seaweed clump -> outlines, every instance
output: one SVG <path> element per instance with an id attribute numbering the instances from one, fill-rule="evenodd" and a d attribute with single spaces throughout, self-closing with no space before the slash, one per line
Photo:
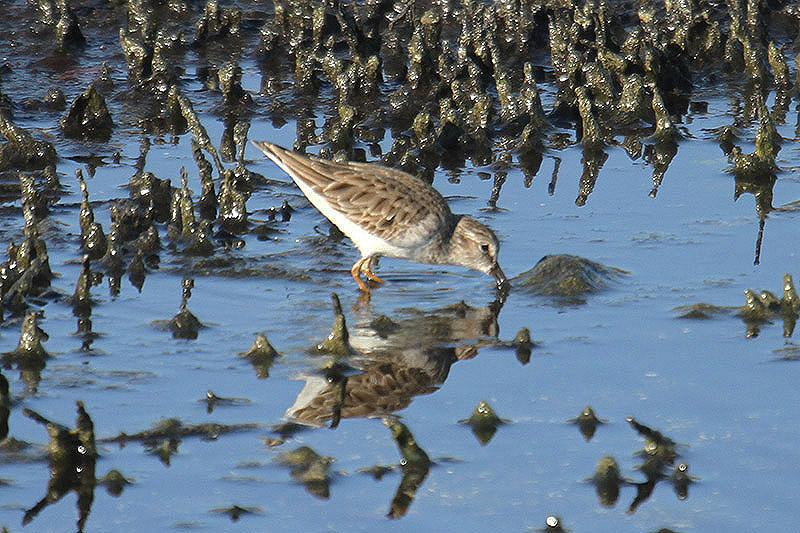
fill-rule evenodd
<path id="1" fill-rule="evenodd" d="M 318 130 L 299 120 L 296 148 L 322 143 L 321 153 L 356 160 L 361 142 L 376 150 L 385 130 L 392 130 L 393 144 L 382 161 L 428 179 L 436 165 L 455 166 L 469 158 L 477 165 L 504 165 L 516 158 L 529 180 L 538 170 L 544 150 L 579 144 L 584 152 L 584 169 L 575 203 L 585 205 L 607 156 L 606 147 L 621 144 L 632 159 L 643 157 L 653 168 L 650 196 L 655 198 L 683 137 L 679 125 L 689 111 L 703 108 L 692 100 L 698 81 L 721 71 L 732 78 L 745 79 L 754 97 L 774 87 L 778 93 L 777 106 L 787 107 L 793 87 L 779 35 L 770 26 L 798 26 L 790 7 L 776 10 L 754 2 L 735 1 L 719 4 L 697 1 L 667 3 L 572 1 L 553 4 L 535 1 L 485 3 L 466 0 L 444 9 L 407 2 L 390 11 L 380 1 L 360 4 L 290 2 L 278 4 L 262 28 L 258 53 L 263 65 L 262 91 L 273 98 L 290 91 L 303 103 L 317 100 L 325 83 L 333 89 L 324 125 Z M 551 110 L 544 110 L 537 85 L 544 81 L 556 84 L 556 97 Z M 288 111 L 277 97 L 272 105 L 273 115 L 285 116 Z M 775 142 L 756 149 L 758 158 L 770 157 Z M 574 131 L 568 138 L 551 132 L 559 128 Z M 552 77 L 539 64 L 549 61 Z"/>

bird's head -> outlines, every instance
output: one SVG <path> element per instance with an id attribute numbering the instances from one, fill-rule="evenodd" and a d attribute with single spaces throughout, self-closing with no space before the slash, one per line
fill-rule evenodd
<path id="1" fill-rule="evenodd" d="M 500 245 L 496 236 L 492 230 L 482 223 L 468 216 L 461 216 L 457 223 L 450 242 L 450 262 L 469 268 L 487 273 L 493 276 L 499 289 L 509 283 L 498 263 L 498 256 Z"/>

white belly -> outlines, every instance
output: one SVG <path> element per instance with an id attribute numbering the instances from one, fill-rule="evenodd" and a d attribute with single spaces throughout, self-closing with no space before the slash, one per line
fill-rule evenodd
<path id="1" fill-rule="evenodd" d="M 391 257 L 409 258 L 410 251 L 406 248 L 396 246 L 366 231 L 338 211 L 330 207 L 324 197 L 316 192 L 310 187 L 296 180 L 295 182 L 312 204 L 347 236 L 351 239 L 364 257 L 375 255 L 381 255 Z"/>

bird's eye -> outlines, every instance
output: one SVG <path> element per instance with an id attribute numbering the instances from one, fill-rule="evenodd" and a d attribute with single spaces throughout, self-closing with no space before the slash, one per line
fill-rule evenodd
<path id="1" fill-rule="evenodd" d="M 480 249 L 485 253 L 489 253 L 489 245 L 487 244 L 481 244 Z"/>

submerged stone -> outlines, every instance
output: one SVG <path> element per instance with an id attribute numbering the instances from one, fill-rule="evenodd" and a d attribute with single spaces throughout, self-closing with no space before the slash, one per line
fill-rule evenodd
<path id="1" fill-rule="evenodd" d="M 191 291 L 194 286 L 194 280 L 191 278 L 182 278 L 182 294 L 181 309 L 167 324 L 167 328 L 171 331 L 174 338 L 189 339 L 196 339 L 199 331 L 203 326 L 197 317 L 187 309 L 188 300 L 191 296 Z"/>
<path id="2" fill-rule="evenodd" d="M 470 417 L 459 421 L 460 423 L 467 424 L 471 427 L 473 433 L 482 445 L 486 445 L 492 438 L 500 425 L 510 421 L 500 418 L 485 400 L 481 400 L 474 410 Z"/>
<path id="3" fill-rule="evenodd" d="M 714 318 L 718 315 L 730 313 L 731 308 L 718 306 L 706 303 L 697 303 L 673 308 L 673 310 L 679 312 L 678 318 L 693 319 L 700 319 L 702 320 Z"/>
<path id="4" fill-rule="evenodd" d="M 387 315 L 381 314 L 371 321 L 370 326 L 381 338 L 387 338 L 392 332 L 397 331 L 401 326 L 395 322 Z"/>
<path id="5" fill-rule="evenodd" d="M 239 356 L 250 360 L 257 373 L 258 379 L 269 377 L 269 370 L 274 359 L 280 355 L 270 343 L 264 334 L 258 334 L 252 345 L 247 352 L 240 353 Z"/>
<path id="6" fill-rule="evenodd" d="M 133 480 L 126 478 L 118 469 L 112 469 L 104 476 L 97 480 L 98 485 L 105 486 L 108 493 L 114 496 L 119 496 L 123 491 L 125 487 L 133 483 Z"/>
<path id="7" fill-rule="evenodd" d="M 263 512 L 263 508 L 255 506 L 245 507 L 237 505 L 233 505 L 229 507 L 212 509 L 210 512 L 228 515 L 233 522 L 238 521 L 242 516 L 250 514 L 259 514 Z"/>
<path id="8" fill-rule="evenodd" d="M 605 423 L 608 421 L 597 417 L 592 407 L 587 405 L 582 411 L 578 417 L 569 420 L 567 422 L 577 424 L 587 443 L 594 436 L 597 426 Z"/>
<path id="9" fill-rule="evenodd" d="M 522 327 L 515 336 L 512 342 L 515 348 L 518 360 L 523 364 L 527 364 L 530 360 L 532 349 L 535 345 L 531 340 L 530 329 Z"/>

